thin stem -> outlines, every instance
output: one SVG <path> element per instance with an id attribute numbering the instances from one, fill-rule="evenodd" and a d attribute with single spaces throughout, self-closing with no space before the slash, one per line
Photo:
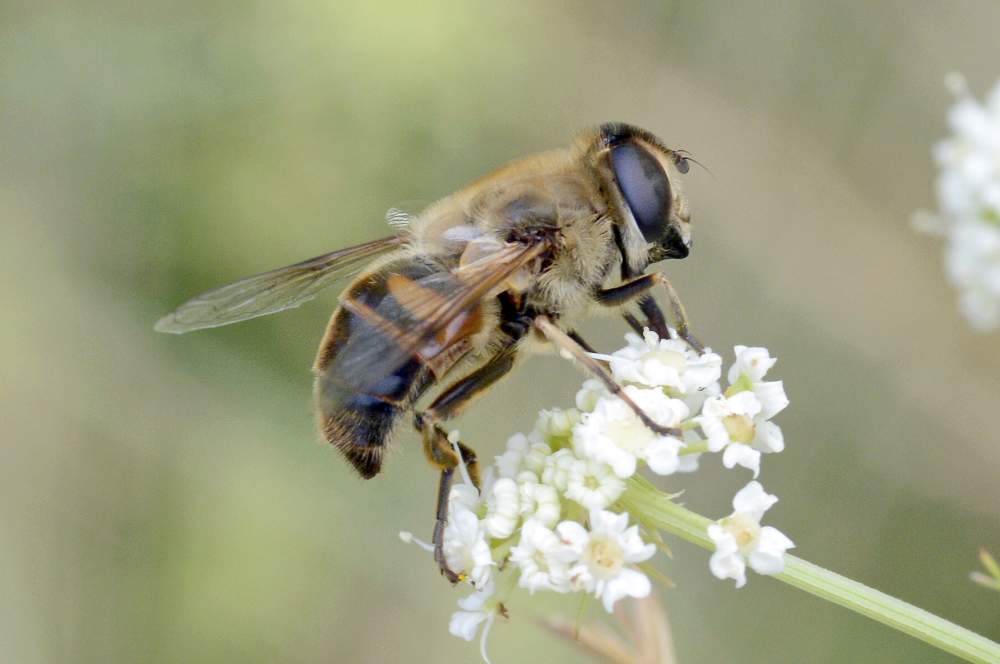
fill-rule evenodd
<path id="1" fill-rule="evenodd" d="M 683 456 L 693 454 L 703 453 L 708 451 L 708 442 L 704 440 L 701 440 L 687 444 L 678 451 L 678 456 Z"/>
<path id="2" fill-rule="evenodd" d="M 882 623 L 967 661 L 985 664 L 1000 662 L 1000 644 L 921 609 L 862 584 L 791 555 L 785 555 L 785 571 L 774 577 L 781 581 Z M 714 546 L 707 534 L 707 527 L 712 521 L 677 504 L 642 478 L 637 476 L 629 480 L 627 489 L 620 501 L 629 512 L 641 516 L 644 523 L 671 533 L 708 550 L 714 550 Z"/>

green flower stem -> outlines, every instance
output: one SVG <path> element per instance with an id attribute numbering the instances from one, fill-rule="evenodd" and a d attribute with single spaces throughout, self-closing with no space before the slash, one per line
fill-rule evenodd
<path id="1" fill-rule="evenodd" d="M 781 581 L 880 622 L 967 661 L 985 664 L 995 664 L 1000 661 L 1000 644 L 898 599 L 791 555 L 786 555 L 785 570 L 774 577 Z M 627 490 L 620 500 L 624 508 L 648 525 L 673 534 L 708 550 L 714 550 L 714 546 L 707 534 L 707 527 L 712 521 L 673 502 L 667 494 L 661 492 L 643 478 L 636 476 L 629 480 Z"/>
<path id="2" fill-rule="evenodd" d="M 708 451 L 708 442 L 704 440 L 701 440 L 696 442 L 690 443 L 681 448 L 678 453 L 679 456 L 683 456 L 693 454 L 704 453 Z"/>

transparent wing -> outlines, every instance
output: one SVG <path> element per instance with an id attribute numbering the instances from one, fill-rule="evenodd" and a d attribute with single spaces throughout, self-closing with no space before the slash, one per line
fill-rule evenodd
<path id="1" fill-rule="evenodd" d="M 296 307 L 313 298 L 323 289 L 357 272 L 375 257 L 402 246 L 404 240 L 396 235 L 332 252 L 291 265 L 255 275 L 209 291 L 189 300 L 156 323 L 155 331 L 178 334 L 195 330 L 226 325 Z"/>
<path id="2" fill-rule="evenodd" d="M 362 334 L 353 334 L 339 360 L 338 373 L 359 392 L 371 393 L 412 360 L 418 359 L 437 375 L 442 375 L 464 352 L 463 341 L 480 329 L 479 304 L 487 297 L 503 289 L 506 281 L 549 249 L 546 241 L 531 245 L 508 244 L 492 254 L 453 270 L 446 270 L 415 280 L 399 275 L 392 275 L 387 282 L 388 295 L 375 309 L 351 297 L 342 299 L 343 307 L 360 318 L 366 328 Z"/>

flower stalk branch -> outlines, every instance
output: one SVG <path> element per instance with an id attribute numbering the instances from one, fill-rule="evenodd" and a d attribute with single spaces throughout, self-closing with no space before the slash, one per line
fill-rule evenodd
<path id="1" fill-rule="evenodd" d="M 784 571 L 775 575 L 778 580 L 873 619 L 967 661 L 985 664 L 1000 662 L 1000 644 L 917 607 L 792 555 L 786 555 Z M 716 548 L 707 533 L 708 526 L 714 522 L 672 501 L 669 495 L 659 491 L 647 480 L 639 476 L 628 479 L 626 491 L 620 499 L 621 505 L 630 513 L 640 515 L 644 524 L 672 534 L 708 550 Z"/>

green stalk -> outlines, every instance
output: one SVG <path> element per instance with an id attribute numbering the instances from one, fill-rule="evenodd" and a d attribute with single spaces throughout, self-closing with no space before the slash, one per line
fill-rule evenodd
<path id="1" fill-rule="evenodd" d="M 786 555 L 784 571 L 774 577 L 781 581 L 882 623 L 967 661 L 983 664 L 995 664 L 1000 662 L 1000 644 L 921 609 L 869 587 L 791 555 Z M 707 527 L 712 521 L 677 504 L 643 478 L 636 476 L 629 480 L 627 490 L 620 500 L 622 506 L 645 524 L 673 534 L 708 550 L 714 550 L 714 546 L 707 534 Z"/>

